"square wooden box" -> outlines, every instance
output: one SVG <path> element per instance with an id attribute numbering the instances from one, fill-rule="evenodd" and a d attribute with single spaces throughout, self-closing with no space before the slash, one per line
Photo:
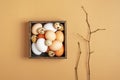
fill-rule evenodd
<path id="1" fill-rule="evenodd" d="M 53 59 L 66 59 L 67 57 L 67 32 L 66 21 L 29 21 L 29 57 L 32 58 L 47 58 L 50 59 L 48 58 Z M 54 57 L 50 57 L 48 54 L 48 52 L 42 52 L 42 54 L 38 55 L 34 54 L 34 52 L 32 50 L 32 43 L 33 43 L 31 39 L 32 35 L 34 35 L 32 32 L 32 28 L 34 24 L 39 23 L 41 23 L 43 26 L 43 28 L 45 24 L 49 23 L 53 23 L 54 24 L 55 23 L 58 22 L 62 24 L 64 29 L 62 32 L 63 32 L 64 37 L 64 41 L 62 43 L 64 47 L 64 52 L 62 56 L 57 56 L 55 55 Z M 37 34 L 36 36 L 38 36 Z"/>

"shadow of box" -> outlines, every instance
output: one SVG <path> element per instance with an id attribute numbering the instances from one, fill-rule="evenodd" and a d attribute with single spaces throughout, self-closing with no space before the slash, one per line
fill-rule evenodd
<path id="1" fill-rule="evenodd" d="M 66 59 L 67 57 L 67 34 L 66 30 L 67 32 L 66 28 L 67 30 L 66 25 L 66 21 L 30 21 L 29 24 L 29 57 L 32 58 L 41 58 L 56 59 Z M 41 33 L 37 34 L 33 34 L 32 30 L 34 25 L 39 23 L 43 25 L 42 26 L 43 29 L 45 24 L 49 24 L 49 23 L 54 25 L 56 22 L 62 24 L 63 26 L 63 30 L 61 32 L 63 33 L 64 39 L 62 43 L 63 48 L 64 48 L 62 53 L 64 53 L 60 56 L 57 56 L 55 52 L 57 51 L 53 51 L 54 52 L 55 55 L 53 57 L 49 56 L 48 52 L 49 54 L 49 51 L 52 51 L 52 50 L 49 49 L 50 46 L 48 46 L 47 51 L 43 52 L 42 52 L 36 47 L 38 46 L 37 43 L 38 39 L 41 39 L 39 38 L 38 37 L 38 35 Z M 37 51 L 40 51 L 42 53 L 38 55 L 39 54 L 35 55 L 37 54 L 33 51 L 33 44 L 35 44 Z M 35 35 L 37 36 L 37 39 L 36 42 L 33 42 L 32 40 L 32 36 Z M 50 29 L 46 30 L 45 28 L 45 32 L 44 34 L 45 36 L 46 32 Z M 56 31 L 54 33 L 56 34 L 57 31 L 61 31 L 56 29 Z M 56 39 L 51 42 L 53 43 Z M 48 39 L 44 38 L 46 42 L 46 40 Z M 51 34 L 50 36 L 52 36 Z M 40 43 L 39 45 L 41 45 Z M 60 50 L 59 52 L 61 52 Z M 44 43 L 45 45 L 45 42 Z"/>

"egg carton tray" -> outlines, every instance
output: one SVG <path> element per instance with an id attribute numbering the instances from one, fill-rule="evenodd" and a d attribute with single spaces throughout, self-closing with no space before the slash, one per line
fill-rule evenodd
<path id="1" fill-rule="evenodd" d="M 56 59 L 67 59 L 67 30 L 66 21 L 29 21 L 29 57 L 32 58 L 41 58 Z"/>

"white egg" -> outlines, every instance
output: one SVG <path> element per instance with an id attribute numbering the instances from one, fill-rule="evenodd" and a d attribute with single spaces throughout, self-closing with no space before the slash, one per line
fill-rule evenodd
<path id="1" fill-rule="evenodd" d="M 32 52 L 36 55 L 41 55 L 43 53 L 41 52 L 37 49 L 37 48 L 35 43 L 32 43 Z"/>
<path id="2" fill-rule="evenodd" d="M 56 28 L 55 30 L 53 23 L 46 23 L 44 26 L 45 29 L 48 30 L 52 30 L 50 31 L 56 32 L 57 30 Z"/>
<path id="3" fill-rule="evenodd" d="M 36 47 L 37 47 L 39 51 L 44 52 L 46 52 L 48 48 L 47 44 L 46 46 L 45 43 L 45 39 L 43 38 L 39 38 L 36 43 Z"/>

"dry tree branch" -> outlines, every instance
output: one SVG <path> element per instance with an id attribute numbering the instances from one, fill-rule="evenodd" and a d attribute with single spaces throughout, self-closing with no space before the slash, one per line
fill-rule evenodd
<path id="1" fill-rule="evenodd" d="M 78 33 L 76 34 L 84 40 L 89 42 L 89 40 L 88 40 Z"/>
<path id="2" fill-rule="evenodd" d="M 94 53 L 94 51 L 91 51 L 90 54 Z"/>
<path id="3" fill-rule="evenodd" d="M 84 36 L 83 36 L 78 33 L 76 34 L 84 40 L 87 41 L 86 44 L 87 42 L 88 50 L 86 54 L 86 58 L 85 62 L 86 68 L 86 75 L 87 79 L 85 80 L 90 80 L 90 54 L 94 53 L 94 51 L 91 51 L 90 48 L 91 34 L 95 33 L 102 30 L 107 30 L 105 29 L 99 29 L 99 28 L 93 31 L 91 31 L 91 26 L 89 22 L 89 17 L 87 12 L 84 7 L 84 6 L 81 7 L 84 13 L 85 13 L 85 17 L 88 29 L 88 39 L 84 38 Z M 78 72 L 77 71 L 80 58 L 81 54 L 81 49 L 79 41 L 78 43 L 79 51 L 80 53 L 78 57 L 77 62 L 75 66 L 75 70 L 76 80 L 78 80 Z"/>
<path id="4" fill-rule="evenodd" d="M 90 80 L 90 53 L 91 55 L 94 51 L 91 52 L 90 47 L 91 34 L 96 33 L 98 31 L 103 30 L 107 30 L 105 29 L 99 29 L 99 28 L 93 31 L 91 31 L 91 26 L 89 22 L 89 17 L 87 12 L 84 7 L 84 6 L 81 7 L 84 12 L 86 16 L 85 19 L 86 17 L 86 21 L 88 29 L 88 40 L 87 44 L 88 48 L 88 53 L 86 55 L 86 68 L 87 74 L 86 72 L 87 80 Z"/>
<path id="5" fill-rule="evenodd" d="M 79 63 L 80 60 L 81 52 L 80 42 L 78 42 L 79 54 L 76 65 L 75 66 L 75 70 L 76 80 L 78 80 L 78 70 L 77 72 Z"/>
<path id="6" fill-rule="evenodd" d="M 91 30 L 89 20 L 88 14 L 84 7 L 85 6 L 80 7 L 82 8 L 86 16 L 86 22 L 89 29 L 89 33 L 91 33 Z"/>
<path id="7" fill-rule="evenodd" d="M 105 29 L 99 29 L 99 28 L 91 32 L 91 34 L 95 33 L 102 30 L 107 30 Z"/>
<path id="8" fill-rule="evenodd" d="M 87 43 L 88 49 L 88 53 L 86 55 L 86 64 L 85 62 L 86 68 L 86 72 L 87 80 L 90 80 L 90 53 L 91 49 L 90 51 L 90 45 L 91 33 L 91 26 L 90 26 L 88 14 L 84 7 L 82 5 L 81 9 L 82 8 L 86 16 L 85 19 L 86 17 L 86 21 L 88 29 L 88 37 L 89 39 Z"/>

